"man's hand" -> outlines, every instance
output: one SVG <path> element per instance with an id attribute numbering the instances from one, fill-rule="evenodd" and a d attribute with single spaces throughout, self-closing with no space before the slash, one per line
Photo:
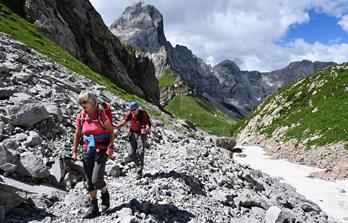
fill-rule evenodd
<path id="1" fill-rule="evenodd" d="M 109 144 L 109 146 L 107 148 L 107 154 L 109 158 L 112 158 L 112 156 L 114 152 L 115 148 L 114 150 L 114 145 L 113 144 Z"/>
<path id="2" fill-rule="evenodd" d="M 144 128 L 142 129 L 141 130 L 141 134 L 145 134 L 149 133 L 150 129 L 151 128 Z"/>

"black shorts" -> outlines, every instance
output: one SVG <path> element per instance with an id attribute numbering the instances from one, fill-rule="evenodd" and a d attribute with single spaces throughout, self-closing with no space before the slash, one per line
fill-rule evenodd
<path id="1" fill-rule="evenodd" d="M 85 188 L 89 191 L 92 191 L 97 189 L 101 189 L 106 186 L 106 184 L 104 180 L 105 167 L 107 159 L 106 149 L 102 149 L 104 150 L 95 151 L 90 154 L 89 152 L 88 154 L 86 150 L 83 151 L 83 165 L 85 176 L 85 178 L 87 182 L 87 188 Z"/>

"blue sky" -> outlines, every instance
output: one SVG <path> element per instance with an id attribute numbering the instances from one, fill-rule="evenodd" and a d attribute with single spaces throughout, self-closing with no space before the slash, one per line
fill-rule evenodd
<path id="1" fill-rule="evenodd" d="M 312 43 L 319 42 L 323 44 L 342 43 L 348 43 L 348 34 L 343 29 L 339 24 L 338 26 L 339 19 L 331 15 L 323 13 L 319 13 L 314 10 L 309 10 L 308 13 L 310 18 L 309 22 L 302 24 L 295 24 L 290 26 L 287 32 L 286 37 L 281 41 L 286 43 L 293 40 L 303 38 L 307 43 Z"/>
<path id="2" fill-rule="evenodd" d="M 305 59 L 313 61 L 333 61 L 339 63 L 348 62 L 348 0 L 221 0 L 177 0 L 173 1 L 155 0 L 144 0 L 145 3 L 153 5 L 162 13 L 164 21 L 164 29 L 167 40 L 174 46 L 178 44 L 186 46 L 195 54 L 209 64 L 214 65 L 226 59 L 235 61 L 242 70 L 248 70 L 269 71 L 283 68 L 291 62 Z M 92 4 L 100 14 L 108 27 L 113 21 L 120 17 L 125 8 L 134 4 L 135 0 L 91 0 Z"/>

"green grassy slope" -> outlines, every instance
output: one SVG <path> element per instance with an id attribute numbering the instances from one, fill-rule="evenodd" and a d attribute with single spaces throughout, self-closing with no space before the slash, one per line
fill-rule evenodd
<path id="1" fill-rule="evenodd" d="M 188 90 L 187 86 L 183 85 L 180 89 L 180 87 L 175 90 L 177 95 L 171 100 L 164 109 L 171 113 L 177 118 L 190 120 L 192 122 L 198 127 L 203 130 L 211 134 L 220 135 L 228 135 L 230 131 L 231 126 L 235 121 L 212 105 L 209 101 L 200 98 L 196 96 L 185 96 Z M 163 89 L 181 79 L 178 74 L 171 70 L 167 70 L 159 79 L 160 89 Z M 166 92 L 162 92 L 161 97 L 166 97 Z"/>
<path id="2" fill-rule="evenodd" d="M 206 100 L 200 99 L 197 97 L 190 96 L 186 96 L 181 94 L 175 97 L 165 108 L 165 109 L 173 114 L 177 117 L 190 120 L 194 123 L 200 128 L 206 131 L 211 134 L 224 135 L 228 134 L 230 127 L 234 122 L 230 117 L 220 111 L 209 102 Z"/>
<path id="3" fill-rule="evenodd" d="M 271 137 L 277 129 L 285 127 L 288 128 L 283 136 L 284 140 L 295 139 L 300 142 L 304 142 L 309 147 L 315 147 L 340 142 L 348 142 L 348 63 L 343 64 L 327 68 L 316 73 L 290 86 L 271 96 L 254 112 L 244 120 L 239 123 L 231 133 L 236 134 L 249 123 L 251 119 L 257 117 L 261 120 L 266 118 L 273 117 L 273 121 L 269 124 L 265 125 L 261 124 L 257 125 L 259 133 L 264 133 Z"/>
<path id="4" fill-rule="evenodd" d="M 174 73 L 175 72 L 171 70 L 167 70 L 159 79 L 159 85 L 160 89 L 162 89 L 172 84 L 178 80 L 179 79 L 178 75 Z"/>
<path id="5" fill-rule="evenodd" d="M 27 45 L 42 54 L 47 56 L 52 59 L 56 62 L 79 74 L 84 76 L 90 79 L 96 83 L 107 87 L 110 91 L 119 96 L 127 100 L 136 100 L 133 95 L 124 90 L 114 83 L 109 79 L 93 71 L 87 66 L 77 59 L 65 51 L 60 47 L 56 44 L 44 36 L 36 27 L 7 8 L 4 4 L 0 3 L 0 32 L 6 33 L 10 35 L 19 41 Z"/>

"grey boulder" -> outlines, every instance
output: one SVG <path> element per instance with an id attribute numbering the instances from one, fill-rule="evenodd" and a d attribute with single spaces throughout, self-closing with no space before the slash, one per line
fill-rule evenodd
<path id="1" fill-rule="evenodd" d="M 12 153 L 2 146 L 0 144 L 0 169 L 8 173 L 12 173 L 16 171 L 18 164 L 18 157 L 13 155 Z"/>
<path id="2" fill-rule="evenodd" d="M 29 103 L 21 105 L 13 106 L 10 110 L 10 121 L 12 125 L 22 127 L 26 127 L 31 128 L 35 124 L 39 122 L 48 118 L 49 118 L 49 114 L 45 108 L 41 103 L 37 103 L 35 102 L 33 103 Z"/>
<path id="3" fill-rule="evenodd" d="M 47 166 L 43 164 L 43 161 L 39 158 L 34 155 L 28 155 L 20 158 L 22 159 L 20 160 L 22 164 L 27 171 L 30 176 L 36 178 L 45 178 L 49 176 L 49 171 Z"/>
<path id="4" fill-rule="evenodd" d="M 228 137 L 220 137 L 216 139 L 216 146 L 219 147 L 232 151 L 232 150 L 236 145 L 236 140 L 234 138 Z"/>

